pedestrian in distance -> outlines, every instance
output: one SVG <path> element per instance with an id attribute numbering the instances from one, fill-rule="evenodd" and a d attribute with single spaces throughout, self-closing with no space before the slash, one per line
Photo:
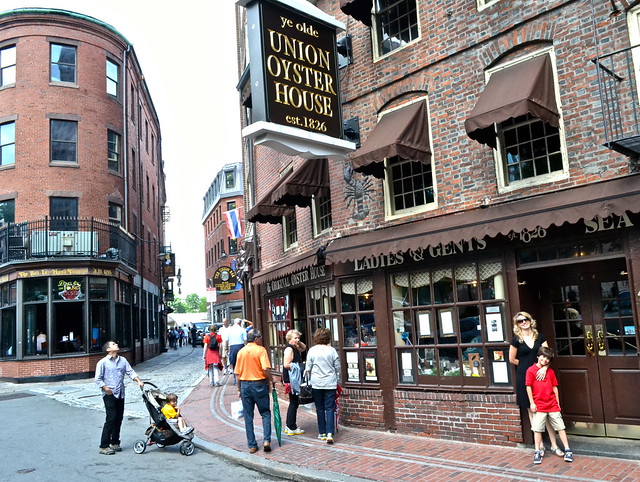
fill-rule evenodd
<path id="1" fill-rule="evenodd" d="M 205 369 L 208 373 L 209 376 L 210 386 L 221 386 L 220 377 L 220 373 L 222 369 L 222 364 L 220 354 L 220 349 L 222 342 L 221 336 L 216 333 L 217 329 L 214 324 L 209 326 L 209 334 L 205 335 L 203 347 L 203 359 L 205 363 Z"/>
<path id="2" fill-rule="evenodd" d="M 193 349 L 194 348 L 196 348 L 197 342 L 197 329 L 194 324 L 190 329 L 191 341 Z"/>
<path id="3" fill-rule="evenodd" d="M 283 381 L 285 388 L 285 394 L 289 394 L 289 404 L 286 417 L 285 435 L 297 435 L 304 434 L 305 431 L 297 427 L 297 412 L 299 405 L 300 386 L 302 381 L 302 373 L 303 369 L 302 360 L 302 353 L 306 350 L 306 346 L 300 339 L 301 333 L 296 330 L 289 330 L 285 336 L 287 344 L 284 353 L 284 357 L 283 364 L 284 368 L 283 373 Z"/>
<path id="4" fill-rule="evenodd" d="M 138 383 L 139 388 L 143 388 L 144 384 L 125 358 L 119 355 L 119 345 L 113 341 L 107 341 L 103 348 L 107 355 L 97 362 L 95 373 L 95 383 L 101 389 L 106 415 L 101 437 L 99 454 L 112 455 L 117 451 L 122 451 L 120 444 L 120 432 L 123 419 L 125 403 L 125 391 L 124 380 L 125 374 Z"/>
<path id="5" fill-rule="evenodd" d="M 533 425 L 533 414 L 527 394 L 525 383 L 526 373 L 529 368 L 536 363 L 538 350 L 543 346 L 548 347 L 545 335 L 537 330 L 537 323 L 528 312 L 520 311 L 513 318 L 513 337 L 509 351 L 509 361 L 516 366 L 516 393 L 518 406 L 527 410 L 530 424 Z M 552 453 L 558 456 L 565 455 L 558 447 L 555 432 L 549 422 L 547 427 Z M 537 380 L 544 380 L 547 370 L 547 366 L 543 366 L 536 374 Z M 544 445 L 541 450 L 544 456 Z"/>
<path id="6" fill-rule="evenodd" d="M 227 318 L 223 318 L 223 326 L 218 329 L 218 334 L 221 336 L 222 340 L 221 357 L 224 369 L 224 373 L 226 376 L 229 372 L 229 341 L 228 332 L 230 328 L 229 324 L 229 320 Z"/>
<path id="7" fill-rule="evenodd" d="M 537 351 L 537 363 L 531 366 L 526 373 L 526 389 L 533 414 L 532 429 L 534 433 L 535 449 L 533 463 L 540 464 L 544 455 L 542 449 L 542 437 L 546 425 L 549 421 L 557 432 L 564 446 L 564 461 L 573 463 L 573 455 L 567 437 L 561 412 L 557 378 L 554 371 L 550 368 L 550 364 L 554 357 L 552 350 L 544 346 Z M 543 367 L 547 367 L 546 377 L 542 380 L 538 380 L 537 376 L 538 370 Z"/>
<path id="8" fill-rule="evenodd" d="M 243 320 L 236 318 L 233 325 L 227 332 L 229 348 L 229 366 L 231 367 L 234 374 L 234 384 L 236 384 L 236 375 L 235 366 L 237 354 L 245 345 L 247 338 L 247 332 L 241 325 Z"/>
<path id="9" fill-rule="evenodd" d="M 189 427 L 181 412 L 180 407 L 177 406 L 178 399 L 177 395 L 173 393 L 169 393 L 166 397 L 166 404 L 161 409 L 161 411 L 169 423 L 177 423 L 179 431 L 185 435 L 194 431 L 193 427 Z"/>
<path id="10" fill-rule="evenodd" d="M 273 384 L 269 357 L 266 349 L 261 345 L 262 335 L 259 330 L 255 329 L 248 333 L 247 345 L 238 351 L 235 365 L 235 373 L 238 379 L 238 393 L 242 403 L 247 442 L 251 454 L 258 452 L 258 444 L 256 440 L 253 423 L 254 417 L 254 410 L 256 406 L 262 418 L 263 432 L 263 450 L 271 453 L 271 425 L 270 388 Z"/>
<path id="11" fill-rule="evenodd" d="M 329 329 L 319 328 L 313 335 L 314 346 L 309 349 L 306 363 L 305 374 L 310 380 L 316 410 L 319 438 L 330 444 L 334 443 L 336 403 L 336 397 L 340 374 L 340 362 L 337 352 L 331 345 L 331 333 Z"/>

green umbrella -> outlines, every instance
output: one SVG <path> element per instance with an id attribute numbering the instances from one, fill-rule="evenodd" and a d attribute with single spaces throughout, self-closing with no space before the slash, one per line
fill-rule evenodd
<path id="1" fill-rule="evenodd" d="M 274 427 L 279 444 L 281 447 L 282 437 L 282 423 L 279 405 L 277 392 L 274 387 L 272 392 L 273 404 L 273 415 Z"/>

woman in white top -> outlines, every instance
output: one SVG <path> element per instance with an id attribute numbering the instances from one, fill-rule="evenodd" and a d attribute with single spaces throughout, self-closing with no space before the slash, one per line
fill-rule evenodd
<path id="1" fill-rule="evenodd" d="M 325 328 L 319 328 L 313 335 L 314 346 L 308 352 L 305 373 L 310 379 L 316 410 L 319 434 L 318 438 L 330 444 L 334 443 L 333 436 L 335 429 L 336 392 L 340 374 L 340 362 L 337 352 L 331 345 L 331 331 Z"/>

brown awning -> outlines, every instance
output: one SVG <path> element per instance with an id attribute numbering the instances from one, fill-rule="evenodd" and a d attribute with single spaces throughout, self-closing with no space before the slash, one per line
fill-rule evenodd
<path id="1" fill-rule="evenodd" d="M 329 176 L 327 159 L 308 159 L 299 167 L 287 175 L 278 185 L 273 191 L 272 198 L 272 204 L 281 205 L 307 207 L 311 206 L 312 195 L 327 196 L 329 193 Z"/>
<path id="2" fill-rule="evenodd" d="M 612 214 L 620 215 L 627 211 L 640 212 L 640 177 L 635 175 L 608 181 L 584 186 L 476 210 L 453 214 L 336 239 L 329 244 L 326 253 L 327 264 L 351 261 L 367 257 L 402 252 L 418 248 L 482 238 L 508 234 L 512 231 L 533 230 L 537 227 L 547 228 L 552 225 L 559 226 L 566 222 L 575 223 L 582 219 L 590 220 L 597 216 L 604 218 Z"/>
<path id="3" fill-rule="evenodd" d="M 372 14 L 373 0 L 340 0 L 340 9 L 346 14 L 370 27 L 372 26 Z"/>
<path id="4" fill-rule="evenodd" d="M 404 158 L 429 164 L 431 160 L 431 151 L 429 139 L 429 126 L 426 103 L 425 101 L 419 101 L 391 112 L 383 116 L 362 146 L 351 159 L 351 163 L 355 171 L 380 178 L 384 178 L 384 162 L 385 158 L 398 155 Z"/>
<path id="5" fill-rule="evenodd" d="M 289 216 L 294 214 L 295 209 L 289 206 L 281 205 L 276 205 L 271 202 L 272 192 L 270 192 L 251 208 L 248 212 L 246 217 L 247 221 L 255 223 L 261 223 L 282 224 L 282 216 Z"/>
<path id="6" fill-rule="evenodd" d="M 268 281 L 280 278 L 295 272 L 300 271 L 317 264 L 317 258 L 316 251 L 311 251 L 295 257 L 286 259 L 282 262 L 271 267 L 260 271 L 256 273 L 252 276 L 252 283 L 255 285 L 264 283 Z"/>
<path id="7" fill-rule="evenodd" d="M 542 55 L 494 73 L 480 96 L 476 105 L 465 122 L 465 128 L 469 137 L 483 144 L 496 148 L 496 134 L 494 125 L 528 113 L 556 127 L 559 125 L 559 114 L 556 101 L 551 61 L 549 55 Z"/>

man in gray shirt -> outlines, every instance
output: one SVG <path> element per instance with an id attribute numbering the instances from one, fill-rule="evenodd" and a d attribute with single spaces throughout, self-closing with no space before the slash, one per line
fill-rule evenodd
<path id="1" fill-rule="evenodd" d="M 119 347 L 115 341 L 108 341 L 102 348 L 108 354 L 96 364 L 95 383 L 101 389 L 106 413 L 106 417 L 102 433 L 99 454 L 112 455 L 117 451 L 122 451 L 120 444 L 120 431 L 124 413 L 125 395 L 124 378 L 125 374 L 138 383 L 141 389 L 144 384 L 125 358 L 118 355 Z"/>

